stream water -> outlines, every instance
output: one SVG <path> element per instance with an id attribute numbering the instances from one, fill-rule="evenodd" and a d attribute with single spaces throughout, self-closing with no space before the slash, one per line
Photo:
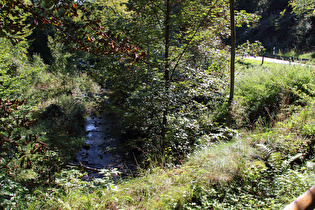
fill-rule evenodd
<path id="1" fill-rule="evenodd" d="M 85 127 L 86 133 L 86 141 L 84 147 L 75 155 L 74 162 L 76 164 L 82 164 L 85 166 L 96 169 L 111 169 L 115 168 L 120 171 L 122 175 L 131 175 L 135 172 L 137 168 L 134 160 L 131 158 L 127 148 L 125 148 L 123 144 L 123 140 L 119 132 L 118 127 L 118 122 L 114 115 L 107 112 L 102 112 L 91 116 L 87 118 Z M 103 176 L 96 173 L 91 173 L 88 178 L 97 178 Z"/>

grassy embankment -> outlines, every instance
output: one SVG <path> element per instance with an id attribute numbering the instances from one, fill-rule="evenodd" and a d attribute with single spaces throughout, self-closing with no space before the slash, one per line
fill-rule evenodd
<path id="1" fill-rule="evenodd" d="M 202 145 L 199 150 L 189 156 L 181 166 L 166 169 L 155 167 L 142 172 L 140 177 L 116 183 L 105 182 L 97 184 L 80 182 L 78 178 L 73 177 L 71 182 L 63 184 L 63 189 L 56 189 L 43 193 L 38 191 L 36 200 L 28 207 L 36 209 L 40 207 L 46 209 L 208 209 L 279 209 L 292 201 L 315 183 L 314 169 L 315 171 L 314 148 L 315 126 L 314 96 L 315 92 L 313 67 L 289 66 L 266 63 L 260 67 L 260 62 L 246 61 L 238 67 L 234 113 L 234 117 L 238 133 L 232 141 L 213 142 L 209 141 Z"/>

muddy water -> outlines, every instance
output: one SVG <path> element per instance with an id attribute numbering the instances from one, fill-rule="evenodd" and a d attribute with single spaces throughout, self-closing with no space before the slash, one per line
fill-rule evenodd
<path id="1" fill-rule="evenodd" d="M 119 133 L 118 122 L 116 118 L 111 114 L 106 112 L 102 112 L 91 116 L 87 118 L 85 127 L 86 133 L 86 141 L 84 147 L 76 154 L 74 163 L 81 163 L 85 166 L 96 169 L 111 169 L 116 168 L 120 171 L 122 175 L 132 175 L 136 170 L 136 166 L 135 162 L 128 151 L 128 148 L 125 148 L 123 144 L 123 140 Z M 98 177 L 97 172 L 90 175 L 91 176 Z"/>

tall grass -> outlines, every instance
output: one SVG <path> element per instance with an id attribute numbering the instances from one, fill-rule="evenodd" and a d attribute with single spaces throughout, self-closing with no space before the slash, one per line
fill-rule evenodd
<path id="1" fill-rule="evenodd" d="M 262 66 L 248 63 L 246 68 L 241 68 L 236 77 L 235 96 L 235 119 L 241 128 L 243 126 L 253 127 L 255 124 L 260 123 L 267 125 L 278 119 L 278 114 L 288 109 L 290 105 L 298 105 L 303 106 L 307 104 L 314 92 L 314 81 L 313 83 L 314 74 L 311 67 L 271 64 L 265 64 Z"/>

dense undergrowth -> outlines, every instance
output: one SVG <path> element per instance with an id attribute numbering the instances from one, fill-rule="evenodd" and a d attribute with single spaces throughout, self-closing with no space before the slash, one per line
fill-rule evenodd
<path id="1" fill-rule="evenodd" d="M 109 177 L 91 182 L 85 182 L 80 180 L 82 173 L 78 171 L 61 175 L 57 180 L 58 187 L 54 187 L 44 190 L 37 189 L 28 205 L 29 209 L 64 209 L 68 208 L 75 209 L 209 209 L 275 209 L 282 208 L 304 192 L 315 183 L 314 138 L 315 134 L 313 94 L 315 90 L 313 80 L 312 67 L 289 66 L 270 64 L 260 65 L 254 62 L 242 61 L 238 68 L 234 117 L 237 130 L 232 140 L 225 138 L 212 138 L 214 134 L 201 136 L 199 148 L 184 160 L 181 165 L 175 165 L 164 168 L 153 164 L 148 169 L 139 172 L 140 177 L 114 182 Z"/>

